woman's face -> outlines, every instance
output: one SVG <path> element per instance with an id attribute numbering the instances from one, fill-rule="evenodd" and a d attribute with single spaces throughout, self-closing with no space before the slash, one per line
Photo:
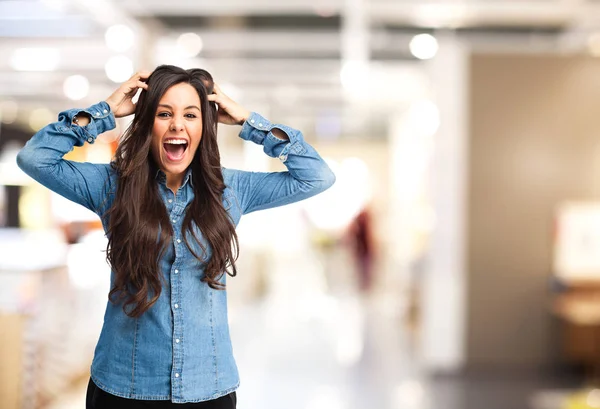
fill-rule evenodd
<path id="1" fill-rule="evenodd" d="M 152 145 L 151 149 L 154 160 L 159 167 L 167 176 L 167 185 L 175 183 L 179 187 L 185 172 L 192 161 L 201 139 L 203 126 L 201 112 L 200 98 L 194 87 L 186 83 L 179 83 L 169 88 L 160 100 L 155 115 L 152 131 Z"/>

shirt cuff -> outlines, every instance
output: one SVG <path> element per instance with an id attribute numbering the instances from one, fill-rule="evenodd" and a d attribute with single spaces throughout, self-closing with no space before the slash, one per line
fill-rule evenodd
<path id="1" fill-rule="evenodd" d="M 114 129 L 116 125 L 114 116 L 111 111 L 109 105 L 103 101 L 84 109 L 72 109 L 64 113 L 66 117 L 66 120 L 70 126 L 80 128 L 84 137 L 88 143 L 94 143 L 98 135 L 110 130 Z M 89 124 L 83 127 L 79 127 L 76 125 L 71 125 L 73 118 L 84 111 L 90 118 Z"/>
<path id="2" fill-rule="evenodd" d="M 272 129 L 277 128 L 282 130 L 288 137 L 291 143 L 295 142 L 296 137 L 296 133 L 286 126 L 272 123 L 256 112 L 252 112 L 242 126 L 242 129 L 239 136 L 243 139 L 262 145 L 264 145 L 266 139 Z M 282 142 L 289 142 L 278 139 L 272 135 L 270 136 Z"/>

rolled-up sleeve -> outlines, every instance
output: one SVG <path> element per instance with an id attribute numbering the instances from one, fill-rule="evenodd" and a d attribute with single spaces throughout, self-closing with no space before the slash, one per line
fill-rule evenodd
<path id="1" fill-rule="evenodd" d="M 112 170 L 109 164 L 96 164 L 70 161 L 62 158 L 76 146 L 82 146 L 86 143 L 94 143 L 99 134 L 115 128 L 115 118 L 106 102 L 101 102 L 86 109 L 71 109 L 60 113 L 57 121 L 46 126 L 39 131 L 28 141 L 23 149 L 17 154 L 17 163 L 24 172 L 44 186 L 74 202 L 78 203 L 99 214 L 104 211 L 103 205 L 109 187 Z M 74 115 L 84 112 L 91 118 L 89 123 L 84 128 L 72 123 Z"/>
<path id="2" fill-rule="evenodd" d="M 296 202 L 315 195 L 329 188 L 335 181 L 335 175 L 327 164 L 310 144 L 305 141 L 301 132 L 288 126 L 273 123 L 256 113 L 252 113 L 243 125 L 240 134 L 241 138 L 263 146 L 263 150 L 268 156 L 279 159 L 286 167 L 288 171 L 280 172 L 252 172 L 233 170 L 232 178 L 240 207 L 243 214 Z M 277 128 L 287 134 L 288 140 L 281 139 L 275 136 L 272 131 Z"/>

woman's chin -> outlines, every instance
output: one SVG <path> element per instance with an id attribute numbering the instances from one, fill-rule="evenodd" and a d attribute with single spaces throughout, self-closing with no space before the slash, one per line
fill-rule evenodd
<path id="1" fill-rule="evenodd" d="M 183 162 L 184 161 L 175 164 L 173 163 L 163 163 L 161 167 L 161 168 L 165 174 L 169 175 L 180 175 L 184 174 L 189 166 L 189 164 L 187 161 Z"/>

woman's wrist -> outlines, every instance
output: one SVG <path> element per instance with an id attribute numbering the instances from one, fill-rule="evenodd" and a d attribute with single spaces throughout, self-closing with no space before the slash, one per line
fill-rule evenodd
<path id="1" fill-rule="evenodd" d="M 78 126 L 83 127 L 87 126 L 90 122 L 90 118 L 87 114 L 83 112 L 80 112 L 74 116 L 72 120 L 72 123 Z"/>
<path id="2" fill-rule="evenodd" d="M 241 117 L 238 122 L 239 125 L 243 125 L 249 117 L 251 113 L 248 111 L 246 111 Z"/>
<path id="3" fill-rule="evenodd" d="M 104 102 L 109 106 L 110 110 L 116 118 L 115 111 L 116 113 L 116 108 L 115 103 L 108 98 Z"/>

